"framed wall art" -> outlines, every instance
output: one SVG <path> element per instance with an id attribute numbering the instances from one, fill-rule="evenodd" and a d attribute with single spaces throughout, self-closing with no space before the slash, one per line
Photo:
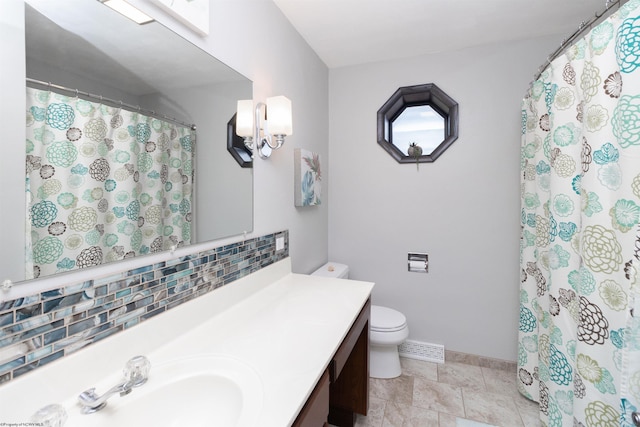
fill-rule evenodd
<path id="1" fill-rule="evenodd" d="M 296 148 L 294 151 L 294 169 L 295 195 L 294 200 L 295 206 L 312 206 L 321 204 L 322 196 L 322 176 L 320 155 L 304 149 Z"/>

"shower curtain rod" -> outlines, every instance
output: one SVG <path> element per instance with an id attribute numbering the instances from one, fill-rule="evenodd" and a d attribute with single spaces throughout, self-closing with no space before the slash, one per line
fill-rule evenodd
<path id="1" fill-rule="evenodd" d="M 196 125 L 183 122 L 177 119 L 163 115 L 152 110 L 144 109 L 139 106 L 135 106 L 121 101 L 117 101 L 100 95 L 91 94 L 91 93 L 54 84 L 26 77 L 26 82 L 34 84 L 44 86 L 50 89 L 53 88 L 73 93 L 77 96 L 80 95 L 100 101 L 102 103 L 107 103 L 114 107 L 123 107 L 149 115 L 155 118 L 168 121 L 188 128 L 196 132 Z"/>
<path id="2" fill-rule="evenodd" d="M 573 42 L 596 22 L 603 18 L 608 11 L 616 5 L 618 5 L 618 8 L 629 0 L 606 0 L 604 10 L 599 14 L 596 12 L 594 16 L 588 20 L 581 22 L 577 30 L 567 38 L 563 40 L 558 48 L 548 56 L 546 62 L 540 66 L 537 72 L 534 76 L 532 83 L 539 79 L 542 74 L 551 62 L 561 55 Z"/>

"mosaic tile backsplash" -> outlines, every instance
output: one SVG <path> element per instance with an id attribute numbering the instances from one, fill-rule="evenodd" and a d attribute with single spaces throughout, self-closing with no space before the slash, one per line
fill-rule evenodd
<path id="1" fill-rule="evenodd" d="M 185 302 L 207 293 L 287 257 L 289 253 L 288 230 L 255 238 L 175 259 L 122 272 L 103 278 L 70 285 L 27 297 L 0 303 L 0 354 L 4 355 L 0 361 L 0 386 L 17 377 L 111 335 L 123 331 Z M 281 236 L 285 238 L 285 249 L 276 253 L 275 239 Z"/>

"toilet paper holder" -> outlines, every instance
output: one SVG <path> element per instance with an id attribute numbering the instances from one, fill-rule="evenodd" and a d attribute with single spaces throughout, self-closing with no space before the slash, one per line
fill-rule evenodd
<path id="1" fill-rule="evenodd" d="M 429 265 L 428 260 L 428 254 L 424 253 L 408 253 L 408 271 L 413 272 L 428 273 L 428 269 Z"/>

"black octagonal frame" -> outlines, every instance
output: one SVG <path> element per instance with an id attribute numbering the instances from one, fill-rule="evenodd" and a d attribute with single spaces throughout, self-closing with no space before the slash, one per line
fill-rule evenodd
<path id="1" fill-rule="evenodd" d="M 242 168 L 253 168 L 252 151 L 244 145 L 244 139 L 236 134 L 236 118 L 237 114 L 234 114 L 227 124 L 227 150 Z"/>
<path id="2" fill-rule="evenodd" d="M 427 163 L 434 162 L 458 137 L 458 126 L 459 120 L 458 103 L 433 83 L 428 84 L 400 87 L 377 112 L 377 142 L 395 159 L 400 163 Z M 429 105 L 445 119 L 444 134 L 444 140 L 429 154 L 420 155 L 417 159 L 401 151 L 392 142 L 391 124 L 407 107 Z"/>

